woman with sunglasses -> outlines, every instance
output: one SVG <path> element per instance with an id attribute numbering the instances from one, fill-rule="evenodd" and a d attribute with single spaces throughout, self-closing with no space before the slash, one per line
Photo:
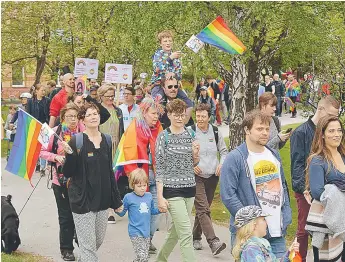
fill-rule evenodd
<path id="1" fill-rule="evenodd" d="M 121 137 L 124 132 L 124 127 L 122 111 L 119 107 L 116 107 L 114 103 L 115 93 L 115 87 L 109 84 L 103 84 L 98 90 L 98 95 L 101 100 L 101 105 L 107 109 L 110 115 L 109 119 L 104 123 L 99 126 L 100 132 L 110 135 L 112 140 L 112 159 L 114 158 L 117 147 L 119 143 Z M 109 208 L 109 214 L 108 223 L 115 224 L 115 215 L 113 210 Z"/>

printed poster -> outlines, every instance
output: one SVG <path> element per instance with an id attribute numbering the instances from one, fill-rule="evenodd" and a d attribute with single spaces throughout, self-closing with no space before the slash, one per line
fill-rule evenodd
<path id="1" fill-rule="evenodd" d="M 74 75 L 76 77 L 86 75 L 88 79 L 89 78 L 96 79 L 98 78 L 98 71 L 99 61 L 95 59 L 81 58 L 76 58 L 75 62 L 75 66 Z"/>
<path id="2" fill-rule="evenodd" d="M 120 64 L 106 63 L 105 70 L 105 82 L 112 83 L 132 84 L 132 65 L 122 64 Z"/>

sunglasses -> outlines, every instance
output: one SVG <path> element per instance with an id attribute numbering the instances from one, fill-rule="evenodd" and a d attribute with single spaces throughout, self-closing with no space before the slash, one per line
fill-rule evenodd
<path id="1" fill-rule="evenodd" d="M 167 87 L 168 89 L 172 89 L 173 88 L 178 89 L 178 85 L 168 85 Z"/>

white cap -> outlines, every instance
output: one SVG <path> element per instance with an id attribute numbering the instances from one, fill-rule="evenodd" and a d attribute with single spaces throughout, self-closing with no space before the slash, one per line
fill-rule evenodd
<path id="1" fill-rule="evenodd" d="M 25 92 L 21 94 L 20 97 L 21 98 L 32 98 L 32 95 L 30 93 L 26 92 Z"/>

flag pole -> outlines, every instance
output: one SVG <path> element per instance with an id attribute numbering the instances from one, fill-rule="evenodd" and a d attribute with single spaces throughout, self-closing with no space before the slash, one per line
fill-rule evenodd
<path id="1" fill-rule="evenodd" d="M 34 188 L 28 198 L 20 211 L 18 215 L 18 217 L 20 216 L 23 210 L 27 204 L 32 195 L 37 187 L 42 178 L 42 176 L 40 176 L 40 177 Z"/>

